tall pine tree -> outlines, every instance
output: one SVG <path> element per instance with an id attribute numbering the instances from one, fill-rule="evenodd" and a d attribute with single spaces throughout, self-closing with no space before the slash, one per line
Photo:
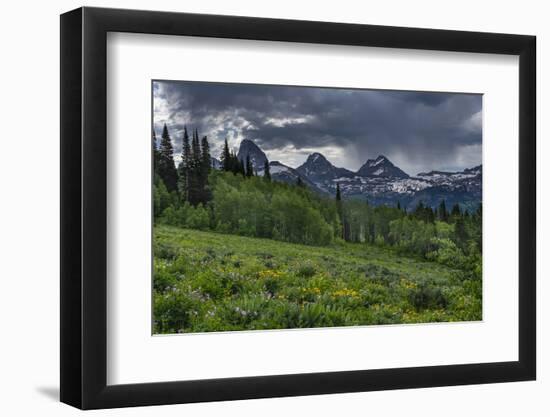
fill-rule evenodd
<path id="1" fill-rule="evenodd" d="M 227 138 L 225 138 L 224 146 L 221 157 L 222 169 L 225 171 L 232 171 L 232 157 L 231 153 L 229 149 Z"/>
<path id="2" fill-rule="evenodd" d="M 250 156 L 251 155 L 247 154 L 246 159 L 246 170 L 245 168 L 246 175 L 247 177 L 251 177 L 254 175 L 252 162 L 251 161 Z"/>
<path id="3" fill-rule="evenodd" d="M 199 202 L 205 204 L 211 199 L 211 192 L 209 186 L 208 179 L 211 169 L 211 162 L 210 147 L 208 141 L 207 136 L 203 136 L 201 143 L 201 160 L 200 181 L 200 185 L 201 189 L 200 191 Z"/>
<path id="4" fill-rule="evenodd" d="M 178 166 L 179 178 L 178 188 L 183 200 L 188 201 L 189 199 L 188 192 L 189 186 L 190 168 L 191 156 L 192 158 L 188 132 L 186 126 L 184 126 L 181 161 L 180 165 Z"/>
<path id="5" fill-rule="evenodd" d="M 239 160 L 237 156 L 234 156 L 235 164 L 237 168 L 237 172 L 241 174 L 244 178 L 246 175 L 245 166 L 243 162 L 244 161 Z"/>
<path id="6" fill-rule="evenodd" d="M 465 222 L 462 216 L 457 216 L 455 222 L 455 238 L 459 247 L 463 248 L 461 249 L 466 249 L 467 241 L 469 237 L 468 232 L 466 228 Z"/>
<path id="7" fill-rule="evenodd" d="M 158 168 L 157 172 L 169 192 L 177 190 L 178 176 L 174 161 L 173 148 L 168 130 L 166 124 L 164 124 L 158 157 Z"/>
<path id="8" fill-rule="evenodd" d="M 191 146 L 192 148 L 192 164 L 195 168 L 200 166 L 202 159 L 202 154 L 200 146 L 199 135 L 197 129 L 195 129 L 193 133 L 193 137 Z"/>
<path id="9" fill-rule="evenodd" d="M 189 164 L 188 179 L 188 189 L 187 194 L 189 203 L 194 206 L 201 202 L 202 188 L 201 180 L 202 166 L 202 154 L 199 140 L 198 131 L 194 129 L 191 144 L 191 152 Z"/>
<path id="10" fill-rule="evenodd" d="M 446 207 L 445 200 L 441 200 L 440 204 L 438 208 L 437 215 L 438 219 L 441 221 L 447 222 L 448 220 L 448 213 Z"/>
<path id="11" fill-rule="evenodd" d="M 269 162 L 266 160 L 264 163 L 264 180 L 269 181 L 267 182 L 271 181 L 271 177 L 270 170 Z"/>
<path id="12" fill-rule="evenodd" d="M 228 170 L 234 174 L 238 174 L 240 171 L 240 163 L 238 159 L 232 150 L 231 150 L 229 154 L 228 166 L 229 168 Z"/>
<path id="13" fill-rule="evenodd" d="M 207 136 L 203 136 L 202 140 L 201 141 L 201 161 L 203 173 L 204 175 L 202 176 L 206 176 L 210 173 L 211 163 L 211 159 L 209 142 L 208 141 Z"/>
<path id="14" fill-rule="evenodd" d="M 459 217 L 462 215 L 460 207 L 458 203 L 455 203 L 452 208 L 451 212 L 451 216 L 454 218 Z"/>
<path id="15" fill-rule="evenodd" d="M 339 183 L 337 183 L 335 201 L 336 199 L 336 207 L 338 215 L 340 219 L 342 229 L 341 230 L 341 235 L 342 239 L 347 240 L 348 240 L 348 229 L 344 214 L 344 211 L 342 199 Z"/>

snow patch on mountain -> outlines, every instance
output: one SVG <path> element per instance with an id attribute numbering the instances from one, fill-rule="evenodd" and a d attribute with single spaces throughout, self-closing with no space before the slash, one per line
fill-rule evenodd
<path id="1" fill-rule="evenodd" d="M 269 162 L 271 178 L 275 181 L 296 184 L 299 177 L 303 184 L 318 193 L 335 195 L 338 185 L 343 197 L 366 200 L 375 205 L 384 204 L 393 205 L 400 201 L 402 206 L 411 209 L 420 201 L 433 207 L 437 206 L 443 198 L 449 206 L 457 202 L 474 208 L 481 201 L 482 165 L 457 172 L 433 171 L 420 173 L 415 177 L 411 177 L 390 161 L 387 157 L 380 155 L 375 159 L 368 159 L 357 172 L 334 166 L 323 154 L 317 152 L 310 155 L 302 165 L 295 169 L 277 161 Z M 267 158 L 264 152 L 251 140 L 243 140 L 239 149 L 238 156 L 244 162 L 249 155 L 257 175 L 264 176 L 264 165 Z M 218 161 L 213 159 L 213 167 L 221 167 Z"/>
<path id="2" fill-rule="evenodd" d="M 274 175 L 282 172 L 289 172 L 290 170 L 290 168 L 282 164 L 281 165 L 278 161 L 274 161 L 270 163 L 270 174 Z"/>

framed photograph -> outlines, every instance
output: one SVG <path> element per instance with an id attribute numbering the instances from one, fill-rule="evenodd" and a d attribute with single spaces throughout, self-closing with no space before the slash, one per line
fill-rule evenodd
<path id="1" fill-rule="evenodd" d="M 103 408 L 534 380 L 536 375 L 535 37 L 531 36 L 82 7 L 61 16 L 61 401 L 82 409 Z"/>

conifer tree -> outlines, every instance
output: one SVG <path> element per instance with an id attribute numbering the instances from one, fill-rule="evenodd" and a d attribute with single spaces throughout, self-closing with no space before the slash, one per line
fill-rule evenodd
<path id="1" fill-rule="evenodd" d="M 296 181 L 296 185 L 299 187 L 304 187 L 304 183 L 301 177 L 299 176 L 298 176 Z"/>
<path id="2" fill-rule="evenodd" d="M 184 126 L 184 131 L 183 135 L 182 148 L 181 162 L 178 167 L 179 179 L 178 188 L 181 196 L 183 200 L 188 201 L 189 198 L 188 193 L 190 174 L 191 150 L 187 128 L 188 127 Z"/>
<path id="3" fill-rule="evenodd" d="M 430 223 L 434 223 L 435 222 L 435 218 L 436 216 L 434 210 L 429 206 L 427 206 L 426 209 L 426 222 Z"/>
<path id="4" fill-rule="evenodd" d="M 424 220 L 424 213 L 425 213 L 424 209 L 425 209 L 423 201 L 421 201 L 423 200 L 419 201 L 413 213 L 416 218 L 420 220 Z"/>
<path id="5" fill-rule="evenodd" d="M 211 164 L 211 159 L 209 142 L 208 141 L 207 136 L 203 136 L 201 143 L 202 161 L 203 169 L 207 172 L 211 171 L 210 170 Z"/>
<path id="6" fill-rule="evenodd" d="M 194 129 L 191 144 L 191 154 L 189 160 L 188 180 L 187 181 L 188 187 L 187 194 L 189 203 L 194 206 L 201 202 L 202 186 L 201 180 L 202 166 L 202 154 L 199 140 L 198 131 Z"/>
<path id="7" fill-rule="evenodd" d="M 425 206 L 422 200 L 417 205 L 413 213 L 414 217 L 427 223 L 434 223 L 435 219 L 435 214 L 433 210 L 430 206 Z"/>
<path id="8" fill-rule="evenodd" d="M 446 207 L 445 200 L 441 200 L 440 204 L 438 208 L 437 216 L 440 221 L 448 222 L 448 213 Z"/>
<path id="9" fill-rule="evenodd" d="M 156 175 L 158 167 L 159 152 L 157 146 L 157 140 L 155 132 L 153 127 L 152 132 L 152 139 L 153 159 L 153 170 Z"/>
<path id="10" fill-rule="evenodd" d="M 456 240 L 458 244 L 461 248 L 465 249 L 467 240 L 468 240 L 468 234 L 464 220 L 461 216 L 456 217 L 455 228 L 455 234 Z"/>
<path id="11" fill-rule="evenodd" d="M 239 173 L 244 177 L 246 176 L 245 167 L 244 163 L 235 156 L 235 163 L 237 167 Z"/>
<path id="12" fill-rule="evenodd" d="M 189 138 L 188 131 L 186 126 L 184 126 L 184 131 L 182 145 L 182 161 L 186 163 L 184 164 L 188 167 L 189 167 L 191 159 L 191 148 Z"/>
<path id="13" fill-rule="evenodd" d="M 339 183 L 337 183 L 335 201 L 336 199 L 336 207 L 338 215 L 339 216 L 342 227 L 341 234 L 342 239 L 347 240 L 348 236 L 348 229 L 345 217 L 344 218 L 344 213 L 340 188 Z"/>
<path id="14" fill-rule="evenodd" d="M 201 159 L 200 182 L 200 186 L 201 190 L 199 199 L 201 203 L 206 204 L 211 198 L 211 194 L 208 182 L 208 177 L 210 173 L 211 167 L 211 162 L 210 147 L 208 141 L 207 136 L 203 136 L 201 143 Z"/>
<path id="15" fill-rule="evenodd" d="M 193 137 L 191 146 L 192 148 L 192 164 L 191 164 L 194 169 L 199 170 L 202 162 L 202 154 L 200 146 L 199 137 L 198 131 L 195 129 L 193 133 Z"/>
<path id="16" fill-rule="evenodd" d="M 454 218 L 459 217 L 462 215 L 460 207 L 458 203 L 455 203 L 452 208 L 451 212 L 451 216 Z"/>
<path id="17" fill-rule="evenodd" d="M 232 160 L 231 155 L 228 144 L 227 138 L 225 138 L 223 151 L 221 156 L 222 168 L 225 171 L 232 171 Z"/>
<path id="18" fill-rule="evenodd" d="M 229 153 L 228 164 L 228 171 L 232 172 L 234 174 L 238 174 L 240 171 L 240 166 L 238 159 L 235 155 L 232 149 Z"/>
<path id="19" fill-rule="evenodd" d="M 246 159 L 246 175 L 247 177 L 251 177 L 254 175 L 252 162 L 251 161 L 250 156 L 251 155 L 247 154 Z"/>
<path id="20" fill-rule="evenodd" d="M 264 163 L 264 180 L 269 181 L 271 181 L 271 177 L 270 170 L 269 162 L 266 160 Z"/>
<path id="21" fill-rule="evenodd" d="M 159 160 L 158 167 L 158 174 L 163 181 L 166 187 L 169 192 L 177 190 L 178 176 L 174 161 L 173 148 L 168 130 L 166 124 L 164 124 L 158 156 Z"/>
<path id="22" fill-rule="evenodd" d="M 482 239 L 482 204 L 480 203 L 477 210 L 476 211 L 472 216 L 473 223 L 474 227 L 474 238 L 481 253 L 482 251 L 483 244 Z"/>

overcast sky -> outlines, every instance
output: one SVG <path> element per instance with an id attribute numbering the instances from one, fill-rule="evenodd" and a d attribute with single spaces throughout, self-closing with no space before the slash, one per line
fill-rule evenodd
<path id="1" fill-rule="evenodd" d="M 181 153 L 181 143 L 184 124 L 191 130 L 197 128 L 201 136 L 207 135 L 212 148 L 212 155 L 218 158 L 225 137 L 236 151 L 242 139 L 251 139 L 265 152 L 271 161 L 277 160 L 292 167 L 298 167 L 312 152 L 321 152 L 336 166 L 356 170 L 368 159 L 382 154 L 410 175 L 432 170 L 460 170 L 482 164 L 482 95 L 472 94 L 438 93 L 280 86 L 172 81 L 155 81 L 153 85 L 154 127 L 157 137 L 161 135 L 163 124 L 167 124 L 177 153 Z"/>

